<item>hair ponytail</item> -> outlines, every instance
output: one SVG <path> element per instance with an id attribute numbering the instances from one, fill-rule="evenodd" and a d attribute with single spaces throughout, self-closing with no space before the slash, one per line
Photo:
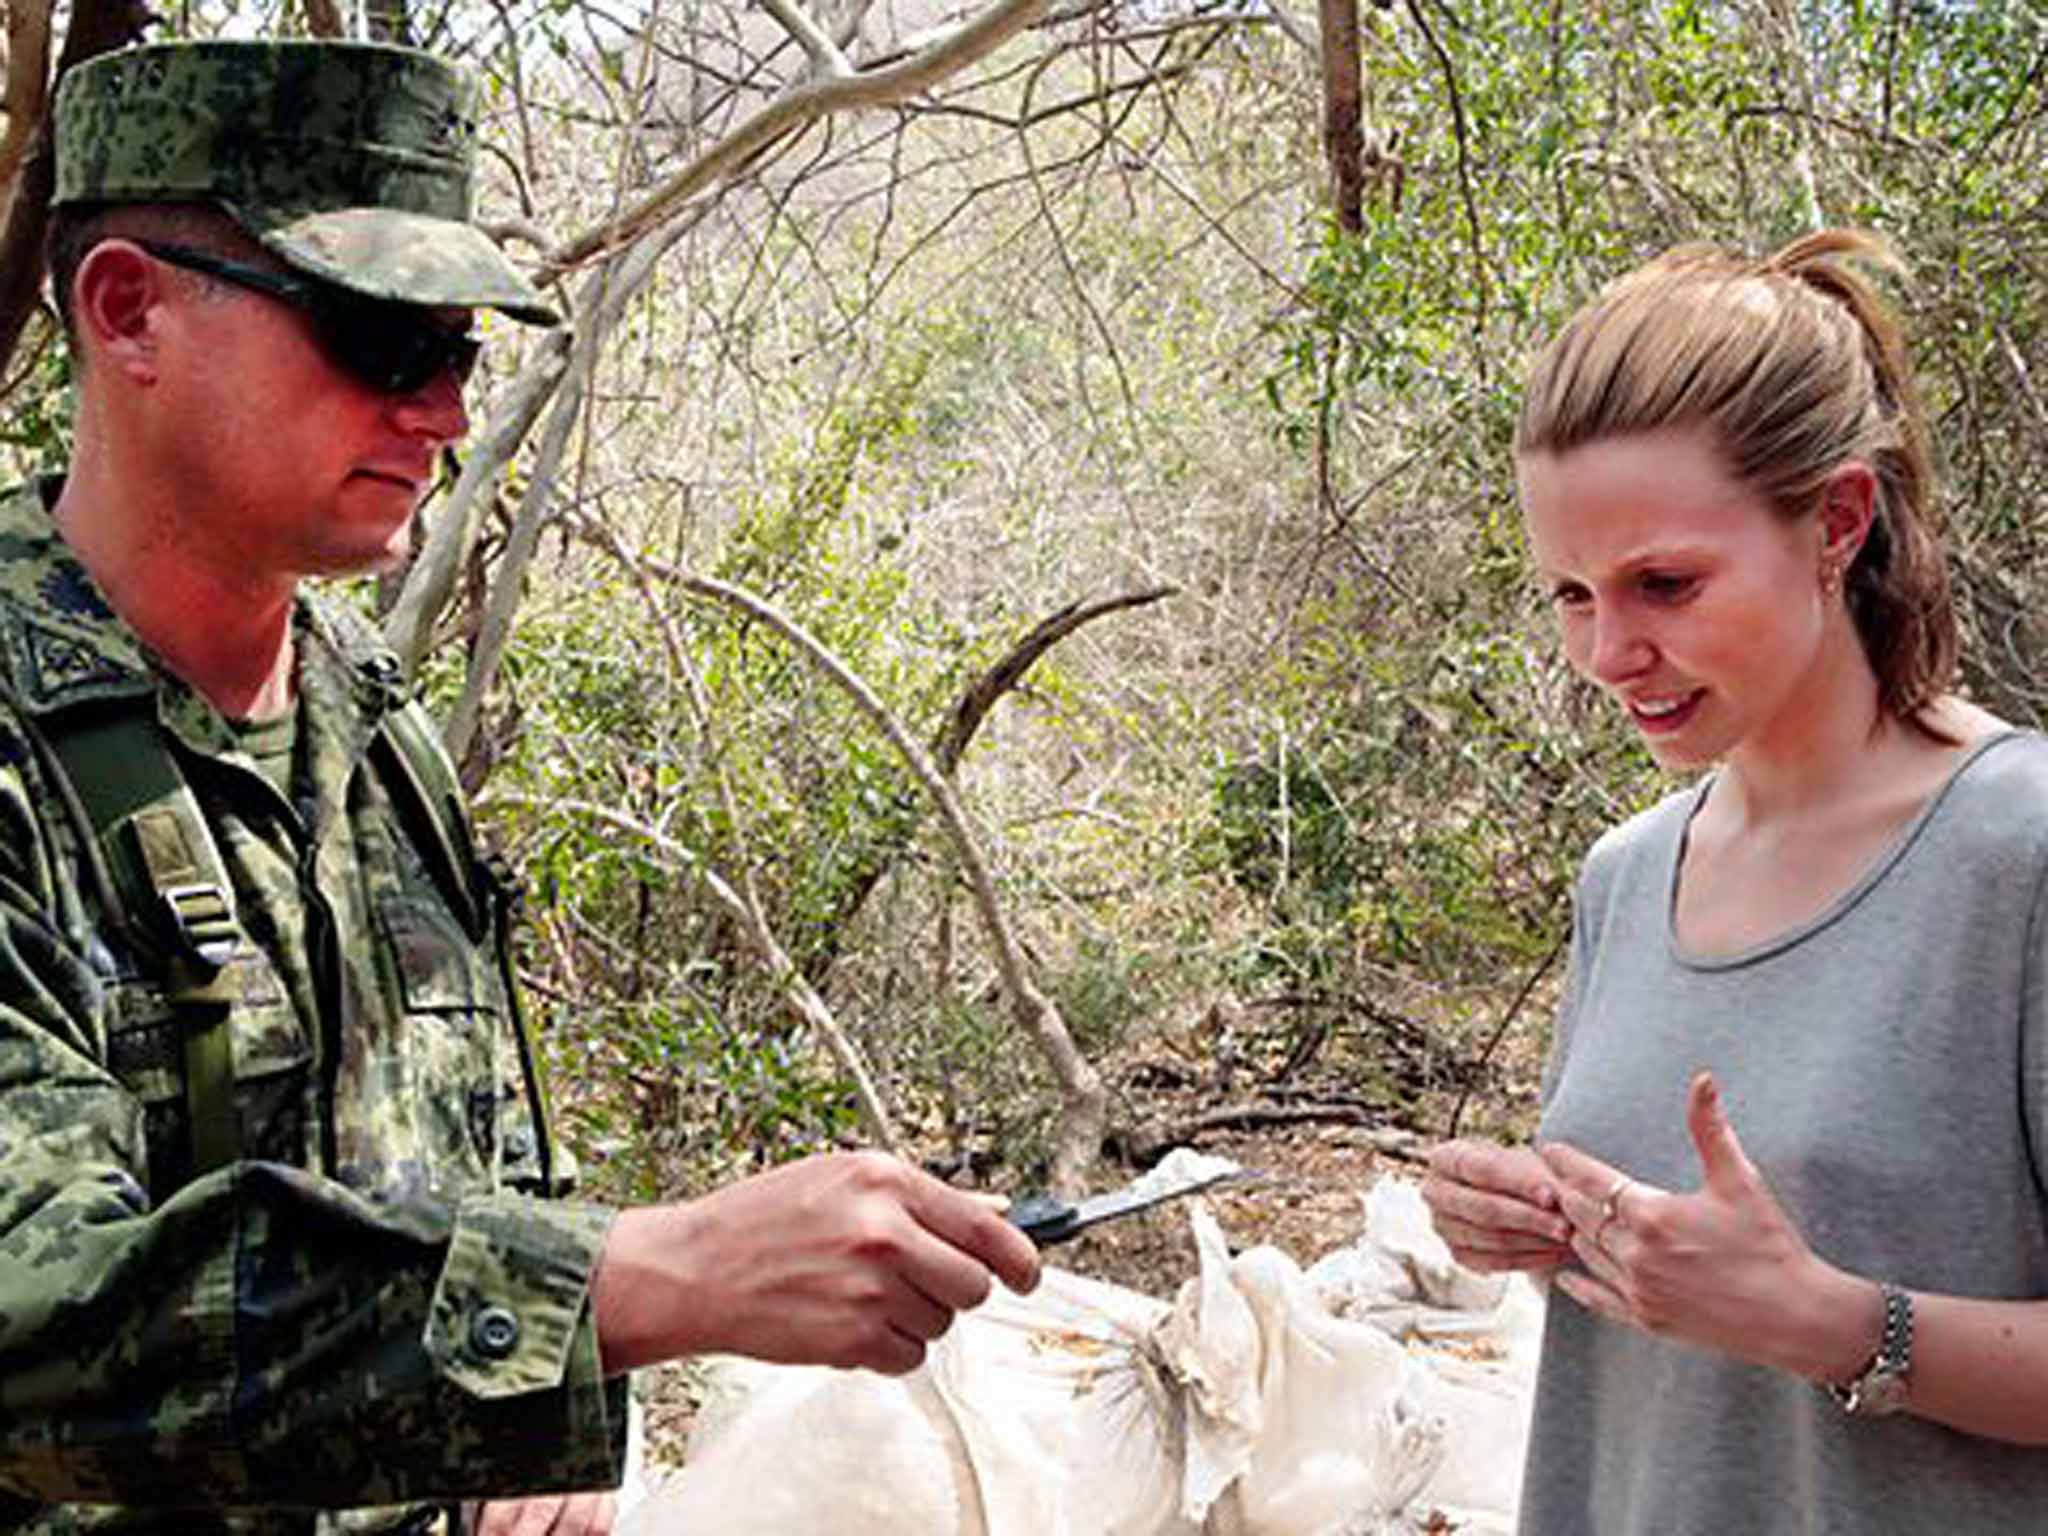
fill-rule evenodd
<path id="1" fill-rule="evenodd" d="M 1539 357 L 1528 384 L 1516 436 L 1516 453 L 1560 453 L 1597 439 L 1696 423 L 1708 427 L 1735 475 L 1788 519 L 1810 515 L 1827 477 L 1852 458 L 1870 464 L 1878 485 L 1871 530 L 1844 577 L 1847 606 L 1878 684 L 1881 708 L 1898 719 L 1913 719 L 1951 686 L 1958 645 L 1947 567 L 1940 545 L 1928 431 L 1899 323 L 1873 282 L 1844 257 L 1901 271 L 1899 260 L 1881 238 L 1862 230 L 1824 230 L 1795 241 L 1762 262 L 1702 245 L 1677 248 L 1620 279 L 1576 315 Z"/>

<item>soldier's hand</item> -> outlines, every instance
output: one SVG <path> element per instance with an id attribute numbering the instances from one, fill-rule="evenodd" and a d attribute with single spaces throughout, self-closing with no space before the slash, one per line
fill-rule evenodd
<path id="1" fill-rule="evenodd" d="M 874 1152 L 818 1157 L 773 1170 L 685 1204 L 623 1211 L 614 1225 L 592 1283 L 592 1301 L 606 1368 L 612 1372 L 680 1355 L 722 1350 L 772 1361 L 866 1367 L 895 1375 L 915 1368 L 958 1311 L 975 1307 L 989 1295 L 992 1275 L 1019 1292 L 1038 1283 L 1037 1250 L 985 1198 L 955 1190 L 897 1158 Z"/>
<path id="2" fill-rule="evenodd" d="M 484 1502 L 465 1506 L 464 1527 L 469 1536 L 611 1536 L 616 1516 L 616 1495 L 607 1491 Z"/>

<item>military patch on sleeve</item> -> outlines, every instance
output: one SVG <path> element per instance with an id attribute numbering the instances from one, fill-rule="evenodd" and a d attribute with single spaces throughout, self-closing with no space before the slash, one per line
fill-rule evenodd
<path id="1" fill-rule="evenodd" d="M 23 622 L 22 631 L 32 690 L 38 696 L 47 699 L 67 689 L 89 684 L 120 682 L 131 675 L 119 662 L 73 636 L 41 625 L 31 619 Z"/>

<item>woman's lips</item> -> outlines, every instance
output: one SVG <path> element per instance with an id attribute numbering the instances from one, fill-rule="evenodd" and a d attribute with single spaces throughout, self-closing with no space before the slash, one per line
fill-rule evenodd
<path id="1" fill-rule="evenodd" d="M 1681 729 L 1693 718 L 1705 696 L 1705 689 L 1695 689 L 1684 693 L 1638 696 L 1625 701 L 1630 715 L 1640 730 L 1649 735 L 1669 734 Z"/>

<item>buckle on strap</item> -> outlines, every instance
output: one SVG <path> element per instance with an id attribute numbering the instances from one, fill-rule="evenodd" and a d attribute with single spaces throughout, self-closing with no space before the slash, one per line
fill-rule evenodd
<path id="1" fill-rule="evenodd" d="M 232 897 L 219 883 L 197 882 L 162 886 L 158 893 L 171 925 L 187 955 L 213 972 L 225 967 L 241 940 Z"/>

